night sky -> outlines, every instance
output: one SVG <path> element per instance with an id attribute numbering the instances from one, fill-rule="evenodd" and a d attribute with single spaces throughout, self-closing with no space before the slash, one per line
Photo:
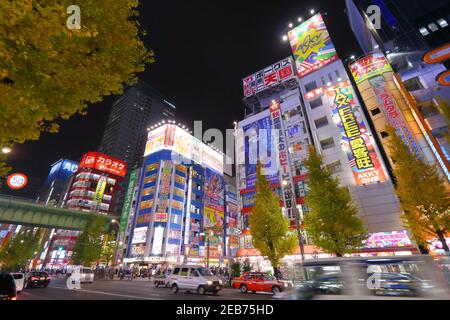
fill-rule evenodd
<path id="1" fill-rule="evenodd" d="M 177 107 L 177 120 L 191 127 L 194 120 L 203 120 L 203 130 L 214 127 L 221 129 L 232 128 L 233 121 L 242 119 L 244 107 L 242 100 L 242 78 L 290 55 L 290 44 L 281 40 L 289 22 L 296 24 L 298 16 L 305 20 L 311 16 L 309 12 L 312 8 L 322 13 L 339 56 L 343 59 L 353 54 L 360 54 L 359 47 L 350 29 L 344 10 L 344 1 L 335 0 L 309 1 L 298 0 L 288 1 L 263 1 L 249 0 L 241 1 L 147 1 L 140 5 L 141 27 L 149 33 L 144 40 L 147 47 L 153 49 L 156 55 L 156 62 L 150 65 L 139 77 L 161 92 L 175 102 Z M 43 134 L 39 141 L 31 141 L 14 147 L 8 162 L 15 172 L 22 172 L 29 176 L 29 185 L 20 191 L 10 191 L 6 186 L 2 186 L 2 193 L 35 198 L 47 175 L 51 164 L 61 158 L 79 161 L 84 152 L 96 149 L 99 145 L 112 103 L 117 97 L 111 96 L 105 98 L 103 102 L 89 106 L 87 116 L 75 116 L 61 123 L 61 131 L 56 134 Z"/>

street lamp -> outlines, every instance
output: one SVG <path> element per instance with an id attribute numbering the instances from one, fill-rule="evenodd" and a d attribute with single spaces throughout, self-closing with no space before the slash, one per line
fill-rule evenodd
<path id="1" fill-rule="evenodd" d="M 287 35 L 283 35 L 282 39 L 283 41 L 287 41 L 288 39 Z"/>
<path id="2" fill-rule="evenodd" d="M 9 147 L 3 147 L 2 149 L 2 153 L 4 154 L 8 154 L 13 150 Z"/>

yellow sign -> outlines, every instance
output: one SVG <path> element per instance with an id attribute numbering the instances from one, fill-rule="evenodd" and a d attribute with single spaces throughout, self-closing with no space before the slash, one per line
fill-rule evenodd
<path id="1" fill-rule="evenodd" d="M 106 179 L 105 177 L 100 177 L 99 181 L 98 181 L 95 193 L 93 199 L 97 202 L 101 202 L 107 184 Z"/>

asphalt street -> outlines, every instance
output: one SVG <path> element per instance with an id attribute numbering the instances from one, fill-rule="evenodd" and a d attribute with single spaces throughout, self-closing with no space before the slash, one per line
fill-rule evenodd
<path id="1" fill-rule="evenodd" d="M 215 296 L 211 294 L 201 295 L 194 292 L 188 293 L 181 290 L 176 294 L 173 294 L 169 288 L 155 288 L 149 280 L 98 280 L 91 284 L 82 284 L 81 289 L 73 290 L 67 288 L 65 279 L 53 278 L 50 284 L 47 288 L 40 287 L 24 289 L 18 296 L 18 300 L 269 300 L 273 297 L 271 293 L 242 294 L 238 289 L 224 288 Z"/>

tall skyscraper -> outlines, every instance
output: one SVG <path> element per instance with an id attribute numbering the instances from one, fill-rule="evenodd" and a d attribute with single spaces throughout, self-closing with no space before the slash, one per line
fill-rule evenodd
<path id="1" fill-rule="evenodd" d="M 144 150 L 147 137 L 147 127 L 164 119 L 174 117 L 176 108 L 174 103 L 143 81 L 139 81 L 137 85 L 127 88 L 124 94 L 114 102 L 98 151 L 118 159 L 126 162 L 129 169 L 125 178 L 119 187 L 116 199 L 111 208 L 113 212 L 120 213 L 125 195 L 126 183 L 128 182 L 131 169 L 142 165 Z"/>

